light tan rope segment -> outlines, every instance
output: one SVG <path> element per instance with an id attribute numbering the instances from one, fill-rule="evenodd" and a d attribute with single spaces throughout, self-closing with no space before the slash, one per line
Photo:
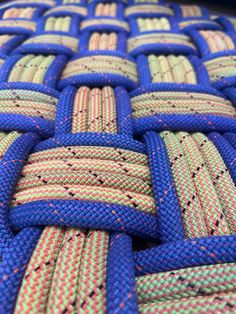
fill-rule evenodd
<path id="1" fill-rule="evenodd" d="M 12 20 L 8 19 L 10 20 L 0 20 L 0 27 L 18 28 L 24 28 L 34 32 L 35 30 L 36 32 L 36 22 L 24 20 Z"/>
<path id="2" fill-rule="evenodd" d="M 95 32 L 91 34 L 88 47 L 90 51 L 97 50 L 108 50 L 113 51 L 117 50 L 117 42 L 118 38 L 117 33 L 111 32 L 113 33 L 101 33 Z"/>
<path id="3" fill-rule="evenodd" d="M 30 38 L 23 43 L 26 44 L 55 44 L 64 46 L 71 49 L 74 53 L 78 52 L 79 39 L 75 38 L 71 36 L 60 35 L 50 34 L 51 35 L 43 34 L 45 35 L 40 35 L 33 37 Z"/>
<path id="4" fill-rule="evenodd" d="M 236 110 L 231 102 L 223 98 L 216 96 L 208 94 L 195 93 L 191 92 L 175 92 L 169 91 L 165 92 L 160 91 L 156 92 L 152 92 L 139 95 L 131 98 L 132 114 L 134 118 L 138 118 L 156 115 L 161 114 L 212 114 L 220 116 L 224 116 L 234 118 L 236 117 Z"/>
<path id="5" fill-rule="evenodd" d="M 166 18 L 138 18 L 136 19 L 138 26 L 140 32 L 153 31 L 158 31 L 162 30 L 164 31 L 171 30 L 171 26 L 168 19 Z"/>
<path id="6" fill-rule="evenodd" d="M 209 20 L 205 19 L 198 19 L 200 18 L 196 19 L 182 20 L 180 20 L 178 24 L 180 29 L 182 30 L 184 28 L 188 26 L 193 25 L 205 24 L 209 25 L 209 24 L 213 26 L 219 26 L 219 24 L 218 24 L 214 21 Z"/>
<path id="7" fill-rule="evenodd" d="M 16 8 L 12 7 L 14 8 L 7 9 L 4 13 L 2 17 L 2 19 L 7 19 L 11 18 L 14 19 L 19 18 L 32 19 L 34 14 L 37 9 L 37 8 L 30 7 L 20 8 Z"/>
<path id="8" fill-rule="evenodd" d="M 200 296 L 197 298 L 185 298 L 178 300 L 171 301 L 142 304 L 139 308 L 139 313 L 143 314 L 170 313 L 186 314 L 187 309 L 191 309 L 191 313 L 233 313 L 236 306 L 236 292 L 224 293 L 215 294 L 208 296 Z"/>
<path id="9" fill-rule="evenodd" d="M 211 52 L 214 53 L 222 51 L 235 49 L 235 45 L 230 37 L 226 34 L 220 31 L 211 31 L 207 30 L 209 31 L 201 31 L 199 32 L 201 35 L 206 41 L 208 45 Z"/>
<path id="10" fill-rule="evenodd" d="M 15 140 L 19 137 L 20 137 L 20 133 L 14 131 L 14 132 L 7 133 L 5 132 L 0 132 L 0 161 L 4 155 L 7 151 L 8 149 Z"/>
<path id="11" fill-rule="evenodd" d="M 55 58 L 56 57 L 52 55 L 48 56 L 37 55 L 39 56 L 31 55 L 27 55 L 23 57 L 22 57 L 13 67 L 8 80 L 10 82 L 24 82 L 39 83 L 37 84 L 43 83 L 44 79 L 45 76 L 50 65 L 51 65 Z"/>
<path id="12" fill-rule="evenodd" d="M 206 67 L 211 81 L 213 82 L 222 79 L 232 76 L 236 76 L 236 56 L 230 55 L 232 56 L 227 56 L 215 58 L 211 60 L 205 61 L 204 64 Z"/>
<path id="13" fill-rule="evenodd" d="M 79 4 L 81 3 L 81 0 L 63 0 L 63 4 L 76 4 L 74 3 Z"/>
<path id="14" fill-rule="evenodd" d="M 84 20 L 82 21 L 80 29 L 83 30 L 88 27 L 94 26 L 94 27 L 98 26 L 98 27 L 103 25 L 107 25 L 119 27 L 127 31 L 129 31 L 129 25 L 127 22 L 118 20 L 113 18 L 108 18 L 104 19 L 100 18 L 98 19 L 94 18 L 92 19 Z"/>
<path id="15" fill-rule="evenodd" d="M 56 6 L 51 9 L 47 10 L 44 15 L 49 15 L 56 13 L 62 13 L 67 12 L 79 14 L 85 17 L 86 15 L 87 17 L 87 8 L 81 6 L 75 5 L 63 5 L 59 6 Z"/>
<path id="16" fill-rule="evenodd" d="M 153 83 L 158 82 L 180 83 L 197 84 L 197 80 L 194 69 L 187 57 L 183 56 L 177 56 L 171 55 L 167 56 L 161 55 L 157 56 L 153 55 L 148 55 L 148 62 L 151 76 L 151 80 Z"/>
<path id="17" fill-rule="evenodd" d="M 220 200 L 221 205 L 225 216 L 232 234 L 236 234 L 236 188 L 231 177 L 227 168 L 221 156 L 213 144 L 204 134 L 200 133 L 194 133 L 192 136 L 196 143 L 198 148 L 202 155 L 208 171 L 209 172 L 214 186 Z"/>
<path id="18" fill-rule="evenodd" d="M 109 237 L 108 233 L 101 231 L 92 231 L 87 232 L 83 230 L 70 228 L 66 229 L 55 227 L 46 227 L 43 232 L 35 249 L 28 265 L 26 271 L 19 293 L 14 313 L 26 313 L 30 312 L 35 313 L 89 313 L 91 312 L 98 313 L 106 311 L 106 279 L 107 259 L 108 241 Z"/>
<path id="19" fill-rule="evenodd" d="M 108 133 L 117 133 L 116 114 L 116 103 L 113 89 L 108 86 L 101 89 L 98 88 L 90 89 L 87 87 L 83 87 L 79 88 L 77 92 L 75 97 L 73 106 L 72 127 L 72 133 L 85 132 L 92 130 L 100 131 Z"/>
<path id="20" fill-rule="evenodd" d="M 70 16 L 60 17 L 55 17 L 51 16 L 53 17 L 48 17 L 45 23 L 44 29 L 46 30 L 44 31 L 54 31 L 69 32 L 71 23 L 71 19 L 72 20 Z"/>
<path id="21" fill-rule="evenodd" d="M 17 36 L 11 35 L 0 35 L 0 46 L 1 48 L 4 47 L 5 44 L 13 38 Z"/>
<path id="22" fill-rule="evenodd" d="M 165 131 L 161 133 L 166 145 L 171 164 L 172 171 L 179 201 L 181 207 L 184 224 L 187 237 L 196 237 L 210 235 L 235 234 L 236 230 L 236 188 L 220 155 L 212 143 L 206 136 L 201 133 L 195 133 L 191 136 L 189 133 L 183 132 L 174 133 Z"/>
<path id="23" fill-rule="evenodd" d="M 9 113 L 20 114 L 34 117 L 34 116 L 49 120 L 54 120 L 55 118 L 56 107 L 58 100 L 57 98 L 47 95 L 43 93 L 34 91 L 27 90 L 9 89 L 4 90 L 0 90 L 0 113 Z"/>
<path id="24" fill-rule="evenodd" d="M 109 237 L 108 233 L 101 231 L 92 231 L 88 232 L 78 229 L 64 229 L 56 227 L 46 227 L 43 232 L 36 247 L 26 270 L 25 276 L 23 280 L 16 304 L 15 313 L 37 312 L 38 313 L 76 313 L 74 312 L 86 313 L 93 311 L 97 313 L 105 312 L 106 306 L 106 279 L 107 257 L 108 241 Z"/>
<path id="25" fill-rule="evenodd" d="M 172 33 L 168 34 L 169 33 L 158 33 L 154 34 L 153 33 L 149 34 L 139 35 L 128 39 L 128 52 L 130 52 L 135 49 L 143 45 L 162 44 L 166 45 L 166 46 L 175 44 L 180 45 L 184 45 L 191 48 L 195 49 L 195 47 L 188 36 L 180 34 L 176 34 Z"/>
<path id="26" fill-rule="evenodd" d="M 199 6 L 195 5 L 180 5 L 180 10 L 181 8 L 183 18 L 188 17 L 200 17 L 202 16 L 201 9 Z"/>
<path id="27" fill-rule="evenodd" d="M 100 74 L 104 73 L 105 76 L 107 72 L 108 73 L 115 74 L 124 76 L 130 79 L 135 82 L 137 82 L 137 74 L 136 65 L 134 62 L 117 57 L 108 55 L 93 55 L 95 56 L 82 57 L 78 59 L 68 62 L 62 74 L 61 79 L 65 79 L 76 75 L 87 74 L 91 74 L 95 73 Z"/>
<path id="28" fill-rule="evenodd" d="M 15 193 L 12 202 L 12 206 L 38 200 L 51 199 L 75 199 L 99 201 L 109 203 L 124 205 L 152 214 L 156 213 L 155 203 L 152 194 L 149 169 L 147 164 L 143 165 L 141 155 L 141 162 L 134 163 L 128 157 L 139 153 L 129 152 L 122 150 L 92 147 L 89 149 L 96 151 L 97 155 L 95 159 L 90 156 L 84 155 L 83 159 L 76 147 L 70 148 L 71 156 L 67 159 L 61 157 L 54 159 L 54 154 L 58 149 L 50 150 L 53 158 L 49 158 L 49 161 L 37 162 L 25 166 L 22 171 L 23 178 L 18 183 L 17 189 L 21 190 Z M 119 152 L 119 159 L 104 156 L 107 150 L 107 155 L 112 151 L 114 156 Z M 31 185 L 27 188 L 22 188 L 22 184 Z M 48 182 L 44 177 L 49 175 L 50 177 Z M 68 150 L 68 148 L 63 148 L 62 153 Z M 102 149 L 102 157 L 99 157 L 99 153 Z M 135 160 L 140 160 L 139 154 Z M 81 181 L 75 178 L 75 173 Z M 82 147 L 85 152 L 87 147 Z"/>
<path id="29" fill-rule="evenodd" d="M 8 2 L 1 5 L 0 4 L 0 9 L 2 9 L 6 8 L 10 6 L 14 7 L 16 5 L 20 4 L 24 5 L 28 5 L 29 1 L 27 0 L 17 0 L 15 1 L 11 1 L 10 3 Z M 44 0 L 44 4 L 48 4 L 49 6 L 53 6 L 55 5 L 55 1 L 53 0 Z M 35 3 L 42 4 L 42 0 L 34 0 L 33 2 Z"/>
<path id="30" fill-rule="evenodd" d="M 172 16 L 173 14 L 173 12 L 170 8 L 163 6 L 148 4 L 144 4 L 146 5 L 134 5 L 126 8 L 125 11 L 125 16 L 128 17 L 133 14 L 140 14 L 140 15 L 148 13 L 153 14 L 166 14 Z"/>
<path id="31" fill-rule="evenodd" d="M 117 4 L 115 3 L 99 3 L 96 5 L 95 12 L 95 16 L 101 16 L 116 17 L 117 11 Z"/>
<path id="32" fill-rule="evenodd" d="M 139 313 L 186 313 L 191 307 L 191 313 L 232 313 L 236 305 L 236 283 L 236 269 L 235 262 L 231 264 L 223 264 L 202 266 L 165 272 L 136 278 L 136 284 L 139 303 Z"/>
<path id="33" fill-rule="evenodd" d="M 219 293 L 228 293 L 236 290 L 236 263 L 226 264 L 209 265 L 176 270 L 136 277 L 136 286 L 138 298 L 140 306 L 143 304 L 149 304 L 169 301 L 180 300 L 183 298 L 196 298 L 196 303 L 198 297 Z"/>

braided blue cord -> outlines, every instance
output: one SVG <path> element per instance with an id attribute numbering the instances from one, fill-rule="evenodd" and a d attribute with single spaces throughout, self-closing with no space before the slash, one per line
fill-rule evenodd
<path id="1" fill-rule="evenodd" d="M 151 176 L 155 199 L 157 207 L 157 223 L 159 227 L 160 233 L 160 238 L 162 242 L 166 242 L 182 240 L 184 239 L 184 231 L 181 216 L 181 211 L 179 205 L 177 196 L 168 158 L 167 152 L 165 146 L 163 142 L 159 135 L 153 132 L 149 132 L 144 135 L 144 141 L 146 145 L 148 154 L 150 167 L 151 171 Z"/>

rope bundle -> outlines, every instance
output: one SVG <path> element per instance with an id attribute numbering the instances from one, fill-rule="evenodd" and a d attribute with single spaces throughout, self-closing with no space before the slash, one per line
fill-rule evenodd
<path id="1" fill-rule="evenodd" d="M 41 1 L 20 0 L 3 2 L 0 8 L 0 313 L 234 313 L 236 309 L 236 72 L 236 21 L 233 17 L 213 16 L 205 8 L 195 5 L 168 4 L 161 0 L 55 0 Z"/>

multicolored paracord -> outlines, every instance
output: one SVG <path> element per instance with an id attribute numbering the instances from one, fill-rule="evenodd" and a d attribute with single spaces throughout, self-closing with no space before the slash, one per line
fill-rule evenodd
<path id="1" fill-rule="evenodd" d="M 168 4 L 161 0 L 16 0 L 0 3 L 0 313 L 28 314 L 75 313 L 236 313 L 236 18 L 224 16 L 213 16 L 206 9 L 196 5 Z"/>

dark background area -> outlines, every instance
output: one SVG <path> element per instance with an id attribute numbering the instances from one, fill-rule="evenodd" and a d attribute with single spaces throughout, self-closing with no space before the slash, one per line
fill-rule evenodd
<path id="1" fill-rule="evenodd" d="M 212 12 L 217 14 L 218 13 L 228 14 L 229 15 L 236 16 L 236 0 L 176 0 L 172 1 L 167 1 L 170 2 L 182 4 L 187 4 L 191 5 L 192 4 L 197 5 L 195 4 L 201 5 L 206 7 Z"/>

